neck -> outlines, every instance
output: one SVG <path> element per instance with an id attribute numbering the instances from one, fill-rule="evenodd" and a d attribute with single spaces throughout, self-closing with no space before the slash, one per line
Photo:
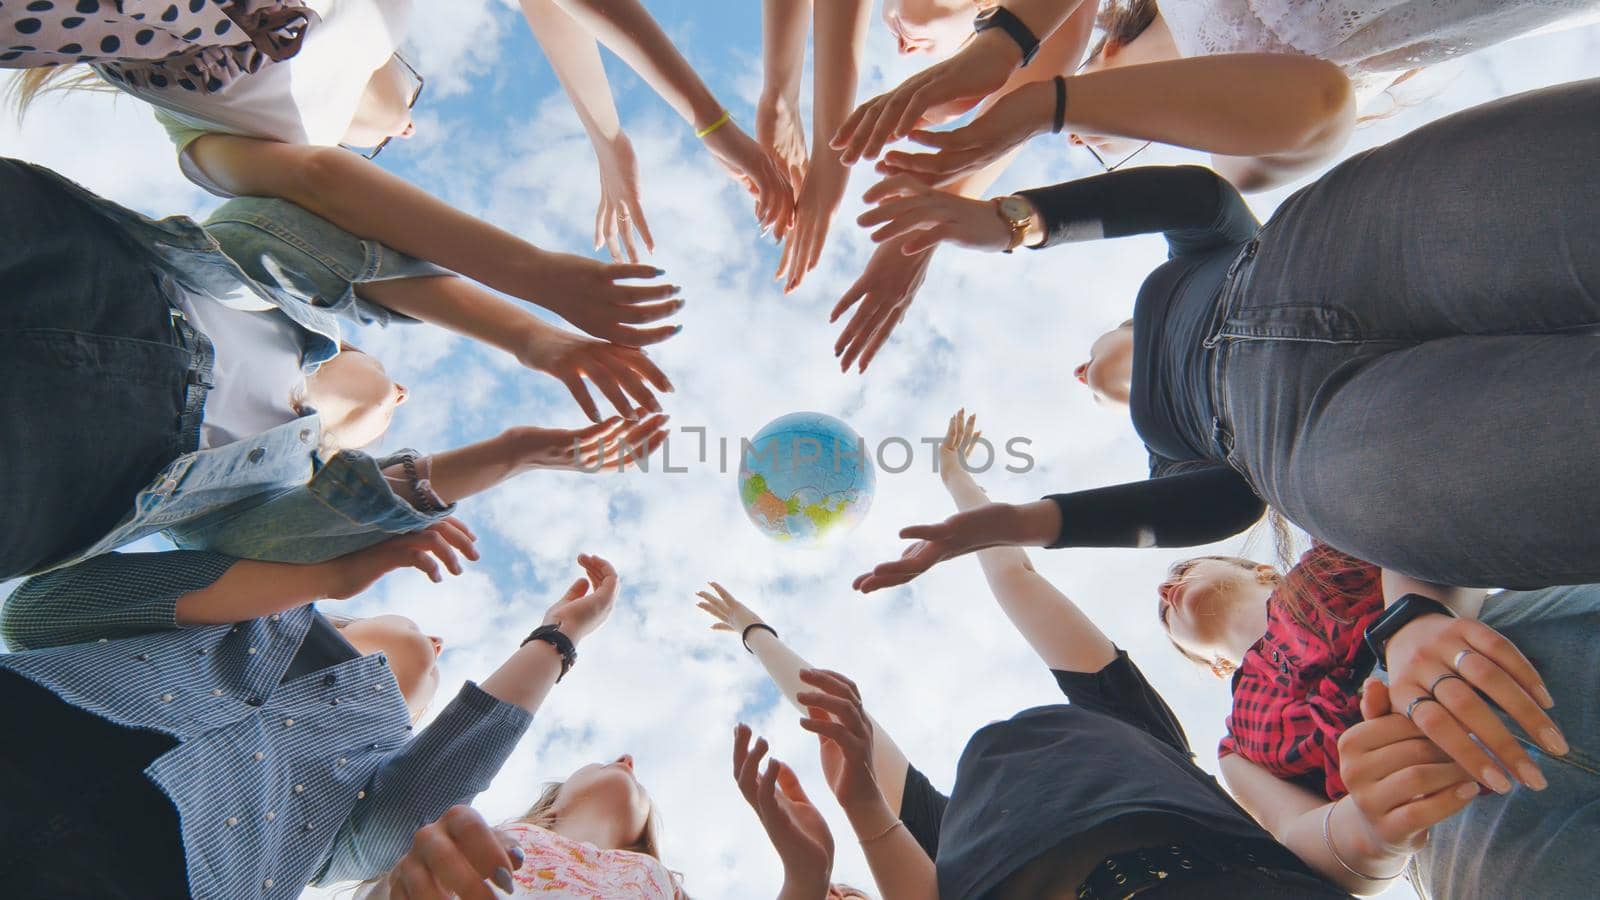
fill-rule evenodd
<path id="1" fill-rule="evenodd" d="M 635 836 L 622 835 L 623 827 L 614 817 L 591 813 L 584 809 L 562 809 L 558 807 L 554 824 L 549 829 L 571 840 L 586 842 L 602 849 L 624 849 L 633 843 Z"/>
<path id="2" fill-rule="evenodd" d="M 1232 660 L 1236 663 L 1241 662 L 1245 654 L 1266 635 L 1268 623 L 1268 603 L 1274 585 L 1265 585 L 1263 589 L 1260 602 L 1248 603 L 1249 614 L 1237 616 L 1237 621 L 1233 623 L 1224 637 L 1224 641 L 1230 652 Z"/>
<path id="3" fill-rule="evenodd" d="M 1129 43 L 1123 50 L 1137 48 L 1135 58 L 1142 63 L 1179 59 L 1181 55 L 1163 16 L 1158 12 L 1148 27 Z"/>

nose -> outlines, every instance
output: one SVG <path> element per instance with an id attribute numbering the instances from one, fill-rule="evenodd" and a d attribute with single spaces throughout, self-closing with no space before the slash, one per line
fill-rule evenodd
<path id="1" fill-rule="evenodd" d="M 395 384 L 396 398 L 395 402 L 397 406 L 405 403 L 408 398 L 409 394 L 408 390 L 403 385 Z"/>
<path id="2" fill-rule="evenodd" d="M 627 768 L 630 772 L 634 771 L 634 758 L 629 754 L 624 754 L 615 761 Z"/>
<path id="3" fill-rule="evenodd" d="M 1087 385 L 1088 381 L 1087 377 L 1090 364 L 1086 362 L 1078 366 L 1074 371 L 1074 377 L 1081 383 Z"/>
<path id="4" fill-rule="evenodd" d="M 904 35 L 897 35 L 897 49 L 900 54 L 905 55 L 913 53 L 916 48 Z"/>
<path id="5" fill-rule="evenodd" d="M 1158 586 L 1158 595 L 1162 601 L 1170 601 L 1170 596 L 1174 588 L 1174 583 L 1170 581 L 1166 581 Z"/>
<path id="6" fill-rule="evenodd" d="M 440 637 L 433 635 L 429 635 L 428 639 L 433 648 L 434 655 L 437 656 L 441 655 L 444 648 L 444 641 Z"/>

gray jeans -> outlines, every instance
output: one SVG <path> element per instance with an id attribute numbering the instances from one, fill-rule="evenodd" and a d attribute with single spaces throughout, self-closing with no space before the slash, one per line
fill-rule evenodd
<path id="1" fill-rule="evenodd" d="M 1600 865 L 1596 861 L 1596 842 L 1600 837 L 1600 693 L 1596 689 L 1600 666 L 1600 584 L 1520 593 L 1508 592 L 1488 600 L 1480 617 L 1517 645 L 1538 668 L 1557 703 L 1550 711 L 1572 748 L 1566 757 L 1551 757 L 1518 732 L 1520 740 L 1548 780 L 1549 788 L 1538 793 L 1519 786 L 1507 795 L 1487 794 L 1476 799 L 1466 810 L 1432 829 L 1426 847 L 1414 858 L 1409 875 L 1420 896 L 1442 900 L 1497 900 L 1526 897 L 1544 900 L 1587 900 L 1600 894 Z"/>
<path id="2" fill-rule="evenodd" d="M 1229 288 L 1212 338 L 1220 447 L 1266 501 L 1301 528 L 1352 555 L 1432 582 L 1525 588 L 1600 581 L 1600 287 L 1600 79 L 1511 96 L 1440 120 L 1382 147 L 1355 156 L 1285 202 L 1247 253 Z"/>

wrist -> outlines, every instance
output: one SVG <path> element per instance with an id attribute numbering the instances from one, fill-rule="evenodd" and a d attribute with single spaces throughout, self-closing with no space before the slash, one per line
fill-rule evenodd
<path id="1" fill-rule="evenodd" d="M 858 840 L 873 838 L 882 834 L 898 821 L 898 816 L 890 809 L 880 790 L 873 790 L 869 795 L 856 798 L 839 798 L 841 805 Z"/>
<path id="2" fill-rule="evenodd" d="M 1011 543 L 1021 546 L 1047 546 L 1055 541 L 1060 534 L 1062 524 L 1060 508 L 1053 500 L 1045 499 L 1013 506 Z"/>

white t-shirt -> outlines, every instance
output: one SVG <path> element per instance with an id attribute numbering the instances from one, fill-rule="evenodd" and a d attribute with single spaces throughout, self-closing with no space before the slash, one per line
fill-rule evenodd
<path id="1" fill-rule="evenodd" d="M 205 334 L 214 346 L 213 386 L 207 394 L 200 433 L 201 450 L 225 445 L 259 434 L 299 418 L 291 399 L 304 383 L 299 326 L 276 308 L 259 311 L 239 310 L 205 296 L 179 291 L 176 302 L 193 327 Z"/>
<path id="2" fill-rule="evenodd" d="M 334 146 L 340 143 L 349 128 L 374 72 L 389 64 L 408 27 L 413 0 L 311 0 L 305 5 L 319 14 L 321 20 L 308 28 L 299 52 L 292 58 L 264 66 L 259 71 L 233 79 L 214 93 L 187 91 L 178 87 L 118 86 L 156 107 L 156 116 L 176 145 L 185 176 L 214 194 L 229 196 L 189 162 L 186 151 L 191 141 L 207 133 L 234 134 L 305 145 Z"/>

